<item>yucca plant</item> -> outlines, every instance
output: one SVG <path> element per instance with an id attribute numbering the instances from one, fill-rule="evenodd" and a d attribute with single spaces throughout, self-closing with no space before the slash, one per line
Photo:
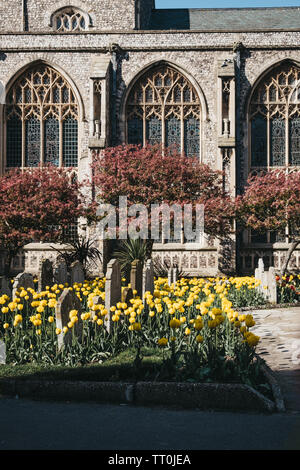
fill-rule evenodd
<path id="1" fill-rule="evenodd" d="M 117 247 L 114 251 L 112 257 L 119 260 L 122 275 L 129 282 L 130 277 L 131 263 L 137 259 L 144 263 L 147 253 L 147 244 L 144 240 L 138 239 L 135 240 L 130 238 L 126 240 L 119 241 Z"/>

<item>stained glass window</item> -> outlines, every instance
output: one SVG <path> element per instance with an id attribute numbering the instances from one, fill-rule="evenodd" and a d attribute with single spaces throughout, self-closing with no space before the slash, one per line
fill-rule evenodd
<path id="1" fill-rule="evenodd" d="M 41 141 L 40 134 L 40 120 L 35 117 L 31 117 L 26 121 L 25 142 L 25 167 L 35 167 L 39 165 L 40 161 L 40 145 Z"/>
<path id="2" fill-rule="evenodd" d="M 175 117 L 172 117 L 166 120 L 166 146 L 168 147 L 172 146 L 177 147 L 180 152 L 181 140 L 181 124 L 180 120 Z"/>
<path id="3" fill-rule="evenodd" d="M 252 119 L 251 124 L 251 162 L 252 166 L 267 166 L 267 121 L 262 115 L 258 114 Z"/>
<path id="4" fill-rule="evenodd" d="M 300 117 L 295 117 L 297 118 L 292 118 L 289 123 L 289 137 L 290 147 L 289 162 L 291 165 L 295 165 L 300 166 Z"/>
<path id="5" fill-rule="evenodd" d="M 271 166 L 285 166 L 285 121 L 280 118 L 275 118 L 271 120 L 271 124 L 270 128 L 271 130 L 270 134 L 271 144 L 271 163 L 270 161 Z"/>
<path id="6" fill-rule="evenodd" d="M 200 133 L 201 111 L 200 101 L 197 93 L 192 84 L 179 72 L 168 65 L 164 65 L 152 69 L 140 78 L 134 86 L 129 95 L 126 108 L 127 120 L 127 142 L 132 143 L 150 144 L 163 143 L 166 147 L 177 146 L 180 152 L 184 152 L 190 156 L 200 155 Z"/>
<path id="7" fill-rule="evenodd" d="M 143 144 L 143 120 L 136 116 L 128 120 L 128 143 L 131 144 Z"/>
<path id="8" fill-rule="evenodd" d="M 14 115 L 7 121 L 7 160 L 6 167 L 20 167 L 22 162 L 22 122 L 20 118 Z"/>
<path id="9" fill-rule="evenodd" d="M 194 156 L 199 154 L 200 148 L 200 131 L 199 120 L 194 117 L 190 116 L 184 121 L 184 144 L 185 154 L 188 156 Z"/>
<path id="10" fill-rule="evenodd" d="M 6 148 L 7 152 L 6 159 L 8 167 L 35 167 L 41 163 L 59 165 L 65 160 L 67 166 L 77 166 L 78 155 L 78 105 L 73 92 L 68 82 L 54 69 L 44 64 L 40 64 L 28 70 L 18 79 L 10 90 L 8 96 L 8 105 L 6 109 L 7 144 Z"/>
<path id="11" fill-rule="evenodd" d="M 51 118 L 46 119 L 44 125 L 44 130 L 45 134 L 44 143 L 45 147 L 44 152 L 45 163 L 49 163 L 59 167 L 59 120 L 53 117 L 49 117 Z"/>
<path id="12" fill-rule="evenodd" d="M 77 120 L 70 116 L 64 120 L 63 125 L 63 162 L 64 166 L 69 167 L 76 167 L 78 163 L 78 145 L 77 141 L 78 127 Z"/>
<path id="13" fill-rule="evenodd" d="M 254 91 L 252 100 L 250 104 L 251 144 L 251 166 L 270 168 L 275 167 L 300 166 L 300 68 L 290 62 L 287 61 L 282 64 L 273 70 L 262 80 Z"/>

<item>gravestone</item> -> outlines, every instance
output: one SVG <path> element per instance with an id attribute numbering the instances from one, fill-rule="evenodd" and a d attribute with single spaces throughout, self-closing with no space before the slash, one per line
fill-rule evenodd
<path id="1" fill-rule="evenodd" d="M 104 322 L 106 328 L 109 333 L 112 326 L 111 313 L 110 308 L 117 305 L 117 303 L 122 301 L 121 278 L 121 273 L 119 261 L 113 258 L 107 265 L 106 279 L 105 286 L 105 307 L 108 312 L 108 314 Z"/>
<path id="2" fill-rule="evenodd" d="M 40 262 L 38 276 L 38 288 L 39 292 L 44 291 L 46 287 L 47 286 L 51 287 L 54 284 L 53 266 L 52 262 L 48 259 L 42 259 Z"/>
<path id="3" fill-rule="evenodd" d="M 130 300 L 134 298 L 134 296 L 132 288 L 126 287 L 122 290 L 122 302 L 126 303 L 127 305 L 128 306 L 129 306 Z"/>
<path id="4" fill-rule="evenodd" d="M 64 289 L 57 302 L 56 309 L 56 327 L 62 331 L 58 336 L 58 345 L 60 349 L 63 345 L 67 345 L 72 343 L 72 330 L 68 329 L 67 333 L 63 333 L 63 328 L 67 326 L 70 320 L 69 314 L 71 310 L 77 310 L 78 312 L 77 316 L 79 321 L 73 326 L 75 334 L 79 341 L 81 340 L 83 325 L 81 318 L 81 303 L 74 290 Z"/>
<path id="5" fill-rule="evenodd" d="M 1 276 L 0 279 L 0 296 L 5 295 L 6 295 L 11 298 L 12 294 L 11 288 L 11 284 L 10 280 L 5 277 L 6 276 Z"/>
<path id="6" fill-rule="evenodd" d="M 143 281 L 143 266 L 141 261 L 139 260 L 134 260 L 131 264 L 130 281 L 131 287 L 133 291 L 136 290 L 137 292 L 136 296 L 142 297 L 142 293 L 143 285 L 142 287 Z"/>
<path id="7" fill-rule="evenodd" d="M 145 292 L 149 292 L 153 295 L 154 289 L 154 270 L 153 263 L 152 259 L 148 259 L 143 269 L 143 299 L 145 295 Z"/>
<path id="8" fill-rule="evenodd" d="M 260 258 L 258 262 L 258 268 L 255 269 L 255 278 L 261 282 L 257 289 L 264 297 L 268 301 L 272 303 L 277 303 L 277 292 L 276 275 L 274 267 L 269 267 L 269 271 L 265 271 L 264 266 L 263 259 Z"/>
<path id="9" fill-rule="evenodd" d="M 6 364 L 6 344 L 4 342 L 0 340 L 0 364 Z"/>
<path id="10" fill-rule="evenodd" d="M 54 269 L 54 283 L 61 284 L 65 285 L 64 284 L 70 281 L 66 262 L 63 260 L 59 260 L 61 261 L 58 261 Z"/>
<path id="11" fill-rule="evenodd" d="M 72 286 L 75 283 L 84 283 L 85 279 L 84 271 L 83 268 L 82 264 L 78 261 L 75 261 L 75 262 L 71 264 L 70 271 L 70 281 Z"/>
<path id="12" fill-rule="evenodd" d="M 16 277 L 13 284 L 12 298 L 16 298 L 16 292 L 22 287 L 25 289 L 31 288 L 34 289 L 34 283 L 32 274 L 24 272 L 23 273 L 19 273 Z"/>

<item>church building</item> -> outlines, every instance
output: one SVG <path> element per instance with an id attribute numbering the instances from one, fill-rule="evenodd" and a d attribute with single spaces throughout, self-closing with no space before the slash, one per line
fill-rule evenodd
<path id="1" fill-rule="evenodd" d="M 44 163 L 77 168 L 79 178 L 84 178 L 89 172 L 93 152 L 122 143 L 161 143 L 163 147 L 175 144 L 188 156 L 198 155 L 200 161 L 226 172 L 225 185 L 232 195 L 240 194 L 249 174 L 265 169 L 283 168 L 287 171 L 300 170 L 300 7 L 219 9 L 155 9 L 155 0 L 0 0 L 0 173 L 15 167 L 28 168 Z M 217 241 L 206 239 L 200 243 L 191 243 L 181 240 L 161 240 L 154 244 L 154 257 L 171 263 L 191 275 L 214 275 L 220 271 L 220 248 Z M 281 268 L 289 246 L 274 233 L 260 235 L 249 231 L 231 242 L 235 268 L 240 273 L 253 273 L 259 258 L 263 258 L 266 266 Z M 14 271 L 37 271 L 40 258 L 52 247 L 32 242 L 14 262 Z M 300 250 L 296 250 L 290 263 L 290 268 L 300 268 Z"/>

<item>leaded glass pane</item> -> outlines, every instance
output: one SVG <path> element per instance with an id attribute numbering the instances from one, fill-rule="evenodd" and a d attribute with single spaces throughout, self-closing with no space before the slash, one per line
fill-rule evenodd
<path id="1" fill-rule="evenodd" d="M 200 151 L 200 120 L 195 118 L 191 116 L 184 121 L 184 151 L 187 156 L 195 156 L 199 155 Z"/>
<path id="2" fill-rule="evenodd" d="M 270 123 L 271 153 L 271 163 L 270 161 L 271 166 L 284 166 L 285 164 L 285 120 L 280 118 L 273 118 Z"/>
<path id="3" fill-rule="evenodd" d="M 260 115 L 256 115 L 251 122 L 251 162 L 252 166 L 260 166 L 264 167 L 267 166 L 267 122 L 265 118 Z"/>
<path id="4" fill-rule="evenodd" d="M 289 136 L 290 140 L 289 147 L 290 145 L 289 152 L 289 163 L 292 165 L 300 165 L 300 118 L 294 118 L 290 120 L 289 125 Z"/>
<path id="5" fill-rule="evenodd" d="M 25 167 L 35 167 L 39 165 L 40 161 L 40 121 L 35 117 L 31 117 L 26 121 L 25 130 Z"/>
<path id="6" fill-rule="evenodd" d="M 128 143 L 131 144 L 139 144 L 143 145 L 143 122 L 140 118 L 136 117 L 134 117 L 128 120 Z"/>
<path id="7" fill-rule="evenodd" d="M 20 167 L 22 164 L 22 122 L 16 115 L 7 121 L 7 162 L 6 167 Z"/>
<path id="8" fill-rule="evenodd" d="M 69 167 L 76 167 L 78 163 L 78 125 L 77 120 L 71 117 L 67 117 L 63 123 L 63 160 L 64 166 Z"/>
<path id="9" fill-rule="evenodd" d="M 150 145 L 154 145 L 158 143 L 161 143 L 162 133 L 162 129 L 161 122 L 157 117 L 153 116 L 148 120 L 146 122 L 146 137 L 147 141 Z"/>
<path id="10" fill-rule="evenodd" d="M 59 166 L 59 121 L 52 117 L 46 120 L 44 124 L 44 130 L 45 134 L 44 141 L 44 157 L 45 163 L 49 163 L 56 166 Z"/>
<path id="11" fill-rule="evenodd" d="M 167 119 L 166 124 L 166 146 L 168 147 L 172 146 L 176 146 L 180 152 L 181 140 L 181 124 L 180 120 L 179 120 L 174 117 L 169 118 L 171 119 Z"/>

